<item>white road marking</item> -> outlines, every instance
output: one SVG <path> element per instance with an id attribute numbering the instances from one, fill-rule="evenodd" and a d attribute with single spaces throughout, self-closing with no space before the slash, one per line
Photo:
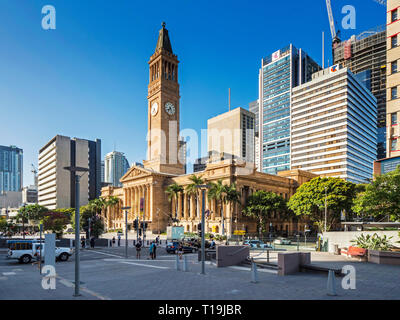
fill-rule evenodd
<path id="1" fill-rule="evenodd" d="M 239 270 L 246 271 L 251 271 L 251 268 L 244 267 L 238 266 L 229 266 L 228 268 Z M 276 274 L 279 272 L 274 270 L 264 269 L 259 268 L 258 267 L 257 272 L 263 272 L 267 273 Z"/>
<path id="2" fill-rule="evenodd" d="M 3 272 L 3 274 L 2 272 L 3 276 L 17 275 L 16 274 L 15 272 Z"/>
<path id="3" fill-rule="evenodd" d="M 127 264 L 140 266 L 145 267 L 147 267 L 161 269 L 169 269 L 171 268 L 158 266 L 151 265 L 147 265 L 136 263 L 124 261 L 119 262 L 122 263 Z"/>
<path id="4" fill-rule="evenodd" d="M 108 253 L 107 253 L 96 251 L 91 251 L 93 252 L 101 254 L 115 257 L 119 258 L 123 258 L 124 257 L 116 255 Z"/>
<path id="5" fill-rule="evenodd" d="M 0 280 L 7 280 L 9 278 L 5 277 L 0 277 Z"/>
<path id="6" fill-rule="evenodd" d="M 111 300 L 110 298 L 106 297 L 103 296 L 93 291 L 88 289 L 85 287 L 80 287 L 80 290 L 89 294 L 101 300 Z M 57 279 L 58 278 L 60 283 L 64 284 L 66 286 L 71 288 L 75 286 L 76 285 L 72 282 L 57 275 Z"/>
<path id="7" fill-rule="evenodd" d="M 18 272 L 22 272 L 24 270 L 20 269 L 13 269 L 13 271 Z"/>

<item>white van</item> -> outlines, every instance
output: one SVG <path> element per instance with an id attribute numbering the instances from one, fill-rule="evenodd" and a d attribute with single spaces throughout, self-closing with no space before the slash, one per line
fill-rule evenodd
<path id="1" fill-rule="evenodd" d="M 7 259 L 17 259 L 21 263 L 30 263 L 34 258 L 39 261 L 40 253 L 40 247 L 41 251 L 42 261 L 44 258 L 45 248 L 45 244 L 36 240 L 8 240 L 8 248 Z M 55 247 L 55 254 L 56 260 L 63 261 L 67 261 L 73 253 L 73 249 L 69 248 Z"/>

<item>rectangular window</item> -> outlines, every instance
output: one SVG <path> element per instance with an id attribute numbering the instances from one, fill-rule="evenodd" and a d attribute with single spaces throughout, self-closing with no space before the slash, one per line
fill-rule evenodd
<path id="1" fill-rule="evenodd" d="M 392 74 L 397 73 L 397 61 L 395 61 L 391 63 L 391 70 Z"/>
<path id="2" fill-rule="evenodd" d="M 397 21 L 398 19 L 398 14 L 397 9 L 396 9 L 392 11 L 391 14 L 391 22 Z"/>
<path id="3" fill-rule="evenodd" d="M 393 139 L 392 141 L 391 139 L 391 149 L 392 151 L 396 151 L 397 149 L 397 139 Z"/>
<path id="4" fill-rule="evenodd" d="M 392 113 L 391 116 L 391 124 L 393 125 L 397 125 L 397 113 Z"/>
<path id="5" fill-rule="evenodd" d="M 391 38 L 391 48 L 393 48 L 397 47 L 397 35 L 393 36 Z"/>
<path id="6" fill-rule="evenodd" d="M 391 87 L 391 99 L 394 100 L 392 99 L 397 99 L 397 87 L 393 87 L 392 89 Z"/>

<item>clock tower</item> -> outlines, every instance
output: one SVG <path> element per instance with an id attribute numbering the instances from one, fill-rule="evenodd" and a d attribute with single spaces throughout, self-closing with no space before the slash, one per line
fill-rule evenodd
<path id="1" fill-rule="evenodd" d="M 179 101 L 178 66 L 179 62 L 177 57 L 173 52 L 167 29 L 164 22 L 162 28 L 159 32 L 159 36 L 154 54 L 150 57 L 149 66 L 148 105 L 148 133 L 147 138 L 148 144 L 147 159 L 144 163 L 144 167 L 154 170 L 158 172 L 180 175 L 185 173 L 185 164 L 179 158 L 179 115 L 180 110 Z"/>

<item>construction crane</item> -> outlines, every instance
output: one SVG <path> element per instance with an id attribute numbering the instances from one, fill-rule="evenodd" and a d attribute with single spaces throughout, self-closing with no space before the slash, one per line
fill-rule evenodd
<path id="1" fill-rule="evenodd" d="M 331 0 L 326 0 L 326 4 L 328 13 L 329 20 L 331 33 L 332 37 L 332 47 L 335 48 L 341 41 L 339 37 L 340 31 L 341 30 L 336 31 L 334 19 L 332 11 Z"/>
<path id="2" fill-rule="evenodd" d="M 372 0 L 384 6 L 387 6 L 387 1 L 385 0 Z"/>

